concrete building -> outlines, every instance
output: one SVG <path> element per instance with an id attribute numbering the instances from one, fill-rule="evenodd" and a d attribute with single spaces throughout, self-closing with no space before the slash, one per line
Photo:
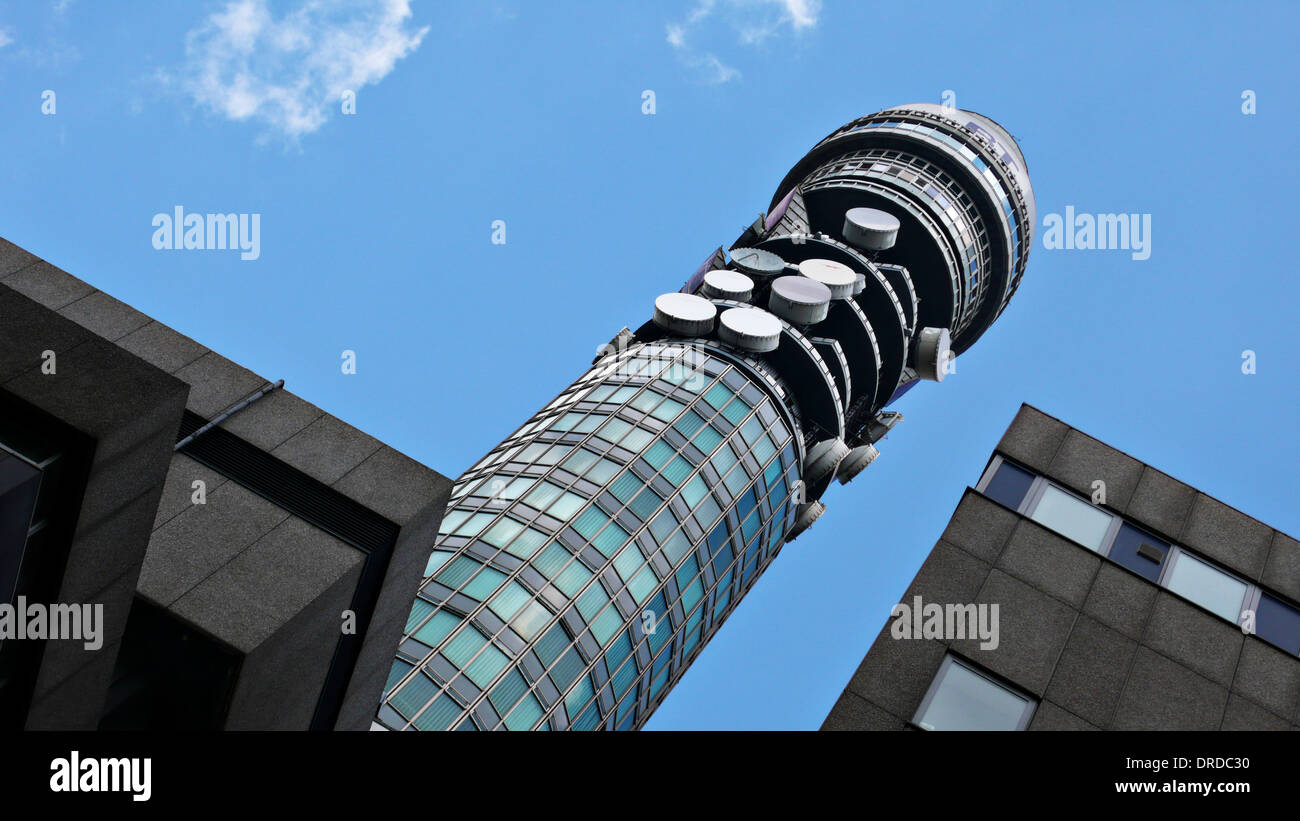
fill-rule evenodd
<path id="1" fill-rule="evenodd" d="M 999 608 L 997 646 L 950 630 L 931 638 L 901 638 L 903 612 L 889 619 L 823 724 L 825 730 L 973 729 L 1092 729 L 1298 729 L 1300 720 L 1300 542 L 1031 407 L 1023 406 L 996 448 L 982 477 L 964 495 L 942 535 L 899 602 L 911 608 L 918 602 L 943 608 L 971 605 Z"/>
<path id="2" fill-rule="evenodd" d="M 0 239 L 0 604 L 103 604 L 102 646 L 88 649 L 83 641 L 15 639 L 0 641 L 0 727 L 37 729 L 352 729 L 368 727 L 449 493 L 448 480 L 287 391 L 10 243 Z M 177 444 L 243 400 L 271 388 L 257 400 L 176 448 Z"/>
<path id="3" fill-rule="evenodd" d="M 725 252 L 718 247 L 678 291 L 657 297 L 650 322 L 618 334 L 585 373 L 459 478 L 393 664 L 376 727 L 398 730 L 631 729 L 641 727 L 777 554 L 826 510 L 820 499 L 835 479 L 847 484 L 878 455 L 874 445 L 901 417 L 885 406 L 921 381 L 942 381 L 951 356 L 973 345 L 1007 306 L 1023 274 L 1032 240 L 1035 209 L 1024 158 L 1006 130 L 981 114 L 914 103 L 862 117 L 832 132 L 793 166 L 762 215 Z"/>

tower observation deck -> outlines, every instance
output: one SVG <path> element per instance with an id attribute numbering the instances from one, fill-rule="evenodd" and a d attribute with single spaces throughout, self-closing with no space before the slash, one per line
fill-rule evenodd
<path id="1" fill-rule="evenodd" d="M 377 729 L 631 729 L 641 726 L 771 561 L 824 512 L 821 498 L 835 479 L 847 484 L 877 457 L 875 443 L 902 418 L 887 405 L 921 380 L 943 381 L 950 359 L 973 344 L 1005 309 L 1023 274 L 1035 224 L 1035 205 L 1023 155 L 1007 131 L 983 115 L 930 104 L 911 104 L 856 119 L 820 141 L 783 179 L 767 211 L 726 250 L 717 249 L 680 289 L 657 297 L 650 320 L 611 339 L 587 372 L 458 479 L 375 717 Z"/>

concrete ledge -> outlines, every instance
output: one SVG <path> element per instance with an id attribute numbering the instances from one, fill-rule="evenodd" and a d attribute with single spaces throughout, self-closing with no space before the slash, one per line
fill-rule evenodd
<path id="1" fill-rule="evenodd" d="M 996 450 L 1029 467 L 1041 472 L 1047 471 L 1069 428 L 1065 424 L 1028 405 L 1022 405 L 1019 411 L 997 446 Z"/>

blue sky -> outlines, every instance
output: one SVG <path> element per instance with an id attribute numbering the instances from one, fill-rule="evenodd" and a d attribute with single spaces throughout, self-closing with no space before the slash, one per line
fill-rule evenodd
<path id="1" fill-rule="evenodd" d="M 786 170 L 817 140 L 851 118 L 902 102 L 945 102 L 991 115 L 1021 141 L 1040 212 L 1150 214 L 1151 258 L 1119 250 L 1046 250 L 1039 239 L 1012 305 L 942 385 L 922 385 L 898 404 L 907 419 L 882 445 L 882 458 L 850 486 L 827 494 L 828 515 L 777 560 L 649 723 L 652 729 L 793 729 L 818 727 L 1022 401 L 1029 403 L 1288 533 L 1300 533 L 1294 469 L 1300 460 L 1293 336 L 1300 296 L 1294 252 L 1300 9 L 1290 3 L 885 3 L 737 0 L 631 3 L 420 2 L 324 3 L 304 13 L 297 2 L 111 3 L 77 1 L 0 3 L 0 234 L 241 363 L 447 475 L 456 475 L 564 387 L 619 328 L 644 322 L 658 293 L 676 289 L 714 247 L 727 244 L 763 209 Z M 260 213 L 260 257 L 242 261 L 237 252 L 154 250 L 152 218 L 180 204 L 186 211 Z M 341 113 L 341 90 L 356 86 L 356 114 Z M 341 351 L 357 352 L 357 375 L 340 373 Z M 491 244 L 493 220 L 506 221 L 506 244 Z M 1241 373 L 1244 350 L 1255 351 L 1257 373 Z M 642 91 L 655 92 L 655 114 L 642 114 Z M 1256 114 L 1243 114 L 1243 91 L 1255 92 Z M 44 91 L 54 91 L 54 114 L 42 114 Z"/>

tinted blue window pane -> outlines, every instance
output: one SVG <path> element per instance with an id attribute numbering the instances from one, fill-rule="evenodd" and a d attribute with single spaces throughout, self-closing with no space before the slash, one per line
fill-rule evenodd
<path id="1" fill-rule="evenodd" d="M 705 424 L 698 414 L 688 410 L 677 422 L 675 426 L 680 432 L 688 438 L 692 436 Z"/>
<path id="2" fill-rule="evenodd" d="M 1034 475 L 1004 462 L 991 479 L 984 491 L 985 495 L 1014 510 L 1018 508 L 1034 479 Z"/>
<path id="3" fill-rule="evenodd" d="M 565 698 L 565 704 L 570 716 L 574 714 L 586 704 L 592 697 L 595 694 L 589 676 L 583 676 L 582 678 L 569 694 Z"/>
<path id="4" fill-rule="evenodd" d="M 781 466 L 779 461 L 773 461 L 763 473 L 765 485 L 769 488 L 781 477 Z"/>
<path id="5" fill-rule="evenodd" d="M 404 632 L 408 633 L 417 625 L 422 621 L 435 609 L 433 605 L 422 599 L 417 598 L 414 601 Z"/>
<path id="6" fill-rule="evenodd" d="M 649 646 L 652 653 L 657 652 L 670 640 L 673 635 L 670 624 L 666 622 L 658 625 L 655 633 L 649 635 Z"/>
<path id="7" fill-rule="evenodd" d="M 461 708 L 450 696 L 442 694 L 414 721 L 415 726 L 424 731 L 442 731 L 447 729 L 452 721 L 459 715 Z"/>
<path id="8" fill-rule="evenodd" d="M 694 556 L 690 556 L 676 572 L 676 578 L 679 589 L 685 589 L 698 572 L 698 564 Z"/>
<path id="9" fill-rule="evenodd" d="M 505 720 L 505 726 L 511 730 L 521 731 L 530 729 L 543 715 L 540 705 L 534 695 L 528 694 Z"/>
<path id="10" fill-rule="evenodd" d="M 635 659 L 627 659 L 618 665 L 612 676 L 613 689 L 616 694 L 620 694 L 630 687 L 635 681 L 638 672 L 636 668 Z"/>
<path id="11" fill-rule="evenodd" d="M 553 667 L 550 674 L 555 684 L 562 690 L 574 682 L 581 673 L 584 667 L 584 663 L 576 648 L 570 648 Z"/>
<path id="12" fill-rule="evenodd" d="M 620 500 L 626 504 L 643 485 L 640 479 L 629 471 L 621 475 L 618 479 L 614 481 L 610 487 L 611 492 Z"/>
<path id="13" fill-rule="evenodd" d="M 663 466 L 673 454 L 673 449 L 662 441 L 658 441 L 645 452 L 644 459 L 657 469 Z"/>
<path id="14" fill-rule="evenodd" d="M 556 624 L 541 638 L 537 641 L 534 647 L 537 654 L 543 664 L 549 667 L 558 657 L 561 652 L 568 646 L 569 640 L 562 625 Z"/>
<path id="15" fill-rule="evenodd" d="M 691 542 L 686 537 L 680 529 L 662 546 L 663 553 L 667 557 L 671 564 L 677 564 L 692 548 Z"/>
<path id="16" fill-rule="evenodd" d="M 412 665 L 400 659 L 396 659 L 390 671 L 389 677 L 384 689 L 385 694 L 391 690 L 394 684 L 400 680 L 412 667 Z"/>
<path id="17" fill-rule="evenodd" d="M 707 426 L 697 435 L 694 441 L 695 445 L 706 454 L 710 453 L 723 441 L 723 437 L 711 426 Z"/>
<path id="18" fill-rule="evenodd" d="M 605 654 L 611 672 L 614 668 L 631 654 L 632 650 L 630 638 L 627 632 L 623 632 L 609 644 L 608 648 Z"/>
<path id="19" fill-rule="evenodd" d="M 648 520 L 663 500 L 652 488 L 645 488 L 628 507 L 642 520 Z"/>
<path id="20" fill-rule="evenodd" d="M 741 496 L 738 502 L 738 518 L 743 520 L 754 508 L 757 504 L 757 498 L 754 489 L 752 488 Z"/>
<path id="21" fill-rule="evenodd" d="M 705 400 L 715 409 L 721 409 L 733 395 L 720 381 L 707 391 L 704 395 Z"/>
<path id="22" fill-rule="evenodd" d="M 1256 616 L 1256 634 L 1261 638 L 1293 654 L 1300 653 L 1300 612 L 1269 595 L 1263 594 L 1259 603 Z"/>
<path id="23" fill-rule="evenodd" d="M 489 695 L 489 699 L 494 707 L 500 712 L 508 711 L 527 690 L 527 684 L 520 673 L 515 669 L 511 669 L 493 689 Z"/>
<path id="24" fill-rule="evenodd" d="M 699 504 L 695 510 L 696 519 L 702 529 L 710 527 L 713 523 L 721 514 L 721 509 L 710 494 Z"/>
<path id="25" fill-rule="evenodd" d="M 730 564 L 733 558 L 731 548 L 724 544 L 723 548 L 713 557 L 712 561 L 715 577 L 721 578 Z"/>
<path id="26" fill-rule="evenodd" d="M 437 686 L 429 679 L 423 675 L 417 675 L 392 697 L 391 704 L 400 712 L 408 718 L 413 717 L 438 691 Z"/>
<path id="27" fill-rule="evenodd" d="M 1169 544 L 1125 523 L 1119 529 L 1108 557 L 1153 582 L 1157 581 L 1170 547 Z"/>
<path id="28" fill-rule="evenodd" d="M 446 638 L 457 625 L 461 618 L 447 611 L 439 611 L 435 616 L 419 628 L 414 634 L 417 639 L 432 647 L 436 647 L 442 640 Z"/>
<path id="29" fill-rule="evenodd" d="M 588 731 L 595 730 L 599 725 L 600 720 L 599 705 L 593 703 L 572 725 L 572 729 L 576 731 Z"/>
<path id="30" fill-rule="evenodd" d="M 716 553 L 719 549 L 726 541 L 728 537 L 728 532 L 726 522 L 722 521 L 709 535 L 707 541 L 710 553 Z"/>

